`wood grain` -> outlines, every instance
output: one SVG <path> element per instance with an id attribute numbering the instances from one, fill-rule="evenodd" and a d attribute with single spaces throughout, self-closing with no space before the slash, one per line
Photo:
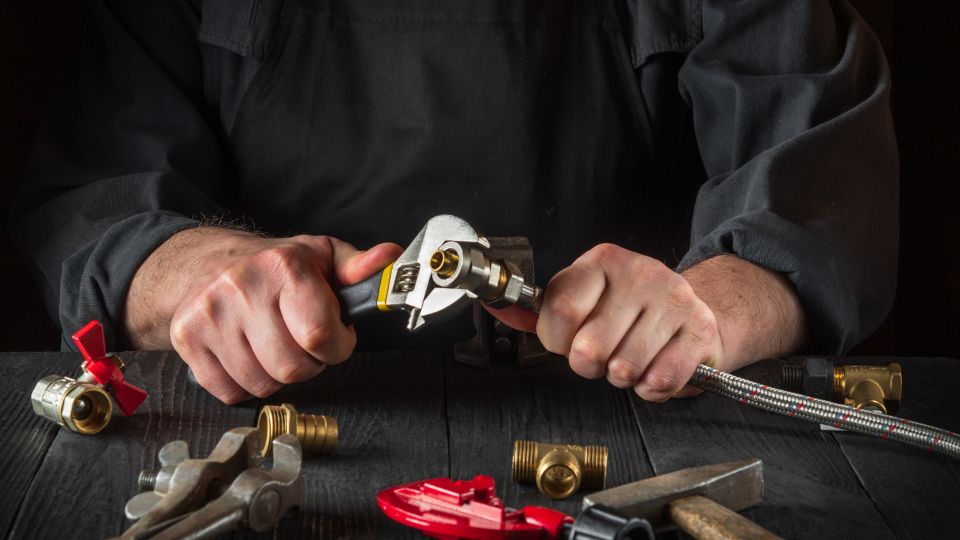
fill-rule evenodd
<path id="1" fill-rule="evenodd" d="M 122 357 L 127 364 L 126 377 L 133 383 L 148 390 L 150 397 L 133 416 L 128 418 L 117 415 L 103 432 L 93 436 L 84 436 L 59 429 L 27 493 L 11 532 L 13 538 L 101 538 L 118 534 L 127 526 L 122 510 L 126 501 L 137 492 L 136 481 L 140 470 L 158 468 L 157 451 L 166 442 L 183 438 L 190 443 L 192 455 L 206 455 L 215 445 L 224 431 L 234 427 L 253 425 L 255 410 L 254 403 L 229 408 L 186 379 L 186 365 L 173 353 L 123 353 Z"/>
<path id="2" fill-rule="evenodd" d="M 39 379 L 51 374 L 76 375 L 82 359 L 78 354 L 52 353 L 0 353 L 0 368 L 3 372 L 0 400 L 0 475 L 3 485 L 0 494 L 0 533 L 5 537 L 12 526 L 23 499 L 50 445 L 61 428 L 55 424 L 34 414 L 31 405 L 31 392 Z"/>
<path id="3" fill-rule="evenodd" d="M 518 508 L 527 505 L 547 506 L 575 515 L 579 513 L 583 491 L 561 501 L 555 501 L 540 494 L 535 486 L 517 484 L 511 480 L 511 458 L 514 440 L 523 439 L 541 442 L 607 446 L 609 451 L 607 485 L 611 486 L 646 478 L 652 474 L 637 427 L 633 421 L 627 393 L 614 388 L 603 381 L 588 381 L 572 373 L 564 359 L 556 357 L 539 366 L 522 369 L 509 365 L 495 363 L 486 368 L 478 368 L 451 361 L 445 364 L 447 387 L 446 401 L 450 435 L 451 476 L 458 479 L 471 478 L 477 474 L 487 474 L 496 478 L 498 494 L 508 506 Z"/>
<path id="4" fill-rule="evenodd" d="M 707 394 L 693 399 L 673 400 L 660 404 L 644 402 L 635 396 L 631 402 L 651 460 L 658 474 L 692 466 L 756 458 L 763 460 L 765 488 L 763 505 L 743 512 L 760 525 L 785 538 L 891 538 L 893 534 L 849 466 L 843 453 L 830 436 L 821 433 L 818 425 L 758 410 L 719 396 Z M 769 384 L 778 383 L 781 361 L 766 361 L 740 371 L 738 375 Z"/>
<path id="5" fill-rule="evenodd" d="M 926 452 L 921 449 L 851 433 L 838 433 L 833 434 L 867 492 L 897 536 L 903 538 L 932 538 L 955 537 L 956 522 L 960 503 L 960 460 Z M 900 361 L 903 372 L 903 400 L 898 413 L 908 419 L 955 431 L 960 430 L 960 412 L 954 387 L 960 379 L 960 361 L 949 359 L 925 359 L 916 362 L 906 359 Z M 847 359 L 843 363 L 890 363 L 891 359 Z"/>

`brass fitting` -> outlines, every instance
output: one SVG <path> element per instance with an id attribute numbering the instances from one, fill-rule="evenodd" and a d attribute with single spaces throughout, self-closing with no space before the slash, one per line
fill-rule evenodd
<path id="1" fill-rule="evenodd" d="M 886 366 L 853 365 L 839 366 L 834 367 L 834 391 L 833 400 L 860 409 L 877 411 L 886 414 L 897 414 L 902 394 L 902 373 L 900 364 L 893 363 Z"/>
<path id="2" fill-rule="evenodd" d="M 536 483 L 538 489 L 542 494 L 555 499 L 562 499 L 570 496 L 581 488 L 590 489 L 604 489 L 607 467 L 608 449 L 602 446 L 559 445 L 518 440 L 514 444 L 512 460 L 512 479 L 519 483 Z"/>
<path id="3" fill-rule="evenodd" d="M 870 410 L 886 414 L 896 414 L 902 397 L 902 373 L 900 364 L 892 363 L 887 366 L 859 365 L 834 366 L 832 361 L 821 358 L 811 357 L 804 360 L 801 365 L 791 364 L 783 366 L 782 377 L 782 385 L 785 390 L 796 392 L 866 410 Z"/>
<path id="4" fill-rule="evenodd" d="M 300 413 L 290 403 L 280 405 L 267 405 L 262 408 L 259 415 L 257 425 L 260 441 L 261 454 L 264 458 L 270 454 L 273 440 L 283 434 L 292 434 L 299 440 L 304 455 L 313 454 L 330 454 L 335 451 L 338 441 L 338 425 L 336 419 L 329 416 Z"/>
<path id="5" fill-rule="evenodd" d="M 53 421 L 77 433 L 91 435 L 99 432 L 109 423 L 112 416 L 112 401 L 101 386 L 86 379 L 86 375 L 76 379 L 64 376 L 50 375 L 38 381 L 31 395 L 31 402 L 34 412 L 38 415 Z"/>

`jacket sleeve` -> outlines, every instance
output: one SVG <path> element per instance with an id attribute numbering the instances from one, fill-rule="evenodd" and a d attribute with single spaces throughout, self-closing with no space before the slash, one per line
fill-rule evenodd
<path id="1" fill-rule="evenodd" d="M 59 320 L 65 338 L 93 318 L 103 321 L 109 346 L 113 348 L 127 289 L 139 265 L 160 244 L 176 232 L 197 225 L 200 216 L 219 214 L 222 209 L 213 201 L 224 175 L 222 149 L 216 130 L 203 111 L 202 67 L 196 36 L 199 20 L 196 7 L 185 2 L 124 1 L 94 2 L 79 48 L 65 70 L 62 88 L 47 114 L 11 215 L 11 229 L 18 246 L 27 257 L 39 281 L 50 316 Z"/>
<path id="2" fill-rule="evenodd" d="M 881 46 L 863 21 L 845 1 L 705 0 L 702 7 L 703 40 L 690 53 L 680 71 L 680 89 L 692 112 L 697 141 L 708 179 L 699 191 L 693 219 L 690 250 L 679 265 L 681 270 L 718 254 L 730 253 L 784 275 L 793 283 L 802 301 L 814 340 L 811 352 L 843 354 L 877 328 L 890 308 L 895 290 L 898 240 L 898 159 L 889 103 L 889 75 Z"/>

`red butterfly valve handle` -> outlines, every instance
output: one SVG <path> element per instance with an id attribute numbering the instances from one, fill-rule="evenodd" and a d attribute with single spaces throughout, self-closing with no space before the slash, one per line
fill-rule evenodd
<path id="1" fill-rule="evenodd" d="M 456 481 L 448 478 L 438 478 L 410 483 L 385 489 L 380 492 L 377 498 L 378 505 L 387 516 L 400 523 L 420 530 L 427 536 L 444 540 L 461 539 L 484 540 L 557 538 L 565 524 L 573 523 L 573 517 L 548 508 L 529 506 L 519 510 L 506 509 L 500 499 L 495 496 L 493 477 L 479 475 L 471 480 Z"/>
<path id="2" fill-rule="evenodd" d="M 116 356 L 107 354 L 103 329 L 100 321 L 92 320 L 71 337 L 84 358 L 82 375 L 76 379 L 64 376 L 50 375 L 38 381 L 31 396 L 33 408 L 36 413 L 76 432 L 84 434 L 93 434 L 102 430 L 109 422 L 112 416 L 112 403 L 107 393 L 111 394 L 124 415 L 131 416 L 149 395 L 144 390 L 125 381 L 122 370 L 124 363 Z"/>

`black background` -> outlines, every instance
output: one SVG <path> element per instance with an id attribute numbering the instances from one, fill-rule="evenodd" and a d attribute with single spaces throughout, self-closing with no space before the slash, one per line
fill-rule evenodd
<path id="1" fill-rule="evenodd" d="M 858 0 L 853 2 L 883 41 L 894 72 L 894 110 L 901 161 L 901 243 L 899 283 L 895 307 L 879 331 L 853 352 L 861 354 L 960 357 L 960 215 L 957 211 L 960 188 L 960 139 L 955 132 L 960 116 L 960 50 L 957 46 L 956 15 L 960 10 L 948 3 L 879 0 Z M 48 319 L 34 283 L 6 233 L 5 217 L 41 114 L 57 82 L 59 70 L 82 25 L 85 2 L 58 0 L 43 2 L 0 2 L 0 215 L 4 216 L 0 239 L 0 351 L 49 350 L 60 348 L 57 329 Z"/>

